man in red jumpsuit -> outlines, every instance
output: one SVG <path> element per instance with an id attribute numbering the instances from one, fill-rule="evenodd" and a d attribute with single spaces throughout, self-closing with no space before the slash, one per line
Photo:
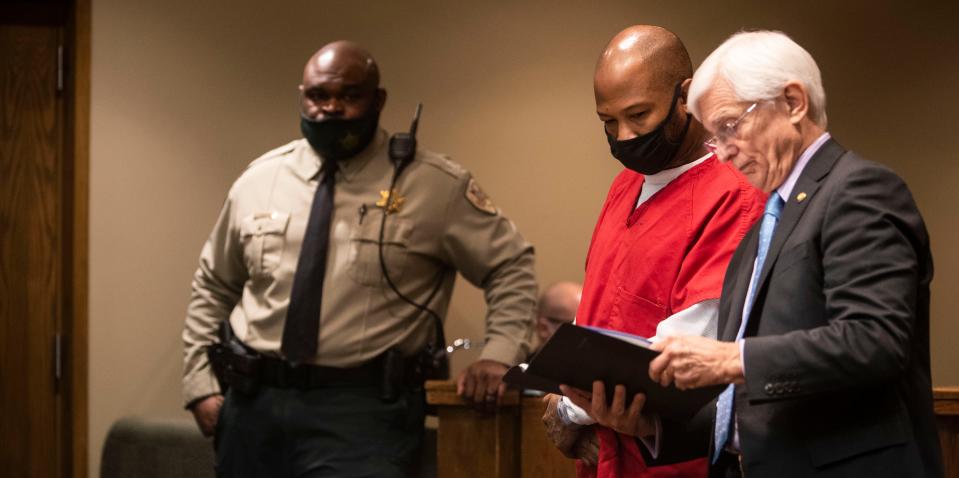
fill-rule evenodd
<path id="1" fill-rule="evenodd" d="M 687 111 L 686 96 L 693 72 L 689 56 L 682 42 L 671 32 L 655 26 L 633 26 L 612 38 L 598 61 L 594 78 L 595 103 L 614 157 L 626 166 L 613 182 L 597 222 L 587 256 L 584 290 L 576 318 L 576 324 L 603 327 L 655 339 L 676 334 L 715 337 L 722 280 L 733 251 L 763 210 L 764 195 L 752 186 L 729 164 L 721 163 L 705 146 L 707 132 Z M 618 386 L 611 407 L 602 400 L 589 401 L 589 396 L 571 390 L 567 397 L 551 396 L 544 421 L 552 441 L 569 456 L 577 457 L 579 476 L 635 477 L 707 476 L 707 441 L 703 442 L 703 458 L 661 466 L 647 466 L 647 461 L 663 462 L 655 439 L 658 423 L 640 418 L 643 398 L 630 400 Z M 601 386 L 591 391 L 593 395 L 606 393 Z M 644 367 L 637 366 L 637 374 L 647 373 Z M 598 437 L 598 457 L 593 451 Z"/>

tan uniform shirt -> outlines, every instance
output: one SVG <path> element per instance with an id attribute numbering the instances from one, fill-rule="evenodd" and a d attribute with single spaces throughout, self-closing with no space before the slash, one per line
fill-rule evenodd
<path id="1" fill-rule="evenodd" d="M 281 356 L 280 346 L 294 275 L 316 188 L 321 159 L 303 138 L 276 149 L 255 160 L 233 185 L 215 226 L 202 251 L 192 287 L 183 338 L 185 344 L 184 395 L 186 403 L 220 391 L 206 357 L 205 347 L 215 341 L 219 323 L 228 318 L 237 337 L 250 347 L 268 355 Z M 387 217 L 384 241 L 385 261 L 392 280 L 404 295 L 423 305 L 438 280 L 444 283 L 429 307 L 443 318 L 446 314 L 457 270 L 471 283 L 484 289 L 487 306 L 485 346 L 480 357 L 512 365 L 526 356 L 535 307 L 536 284 L 533 267 L 533 248 L 482 192 L 468 171 L 441 155 L 420 151 L 397 183 L 394 206 Z M 340 367 L 355 367 L 394 347 L 410 356 L 430 342 L 433 332 L 432 319 L 400 299 L 388 286 L 381 272 L 377 248 L 384 203 L 381 196 L 388 189 L 394 168 L 388 157 L 386 133 L 381 130 L 368 148 L 355 157 L 340 163 L 335 179 L 334 208 L 322 302 L 318 352 L 312 363 Z"/>

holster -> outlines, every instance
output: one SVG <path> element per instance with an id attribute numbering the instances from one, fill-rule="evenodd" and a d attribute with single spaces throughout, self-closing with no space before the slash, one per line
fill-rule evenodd
<path id="1" fill-rule="evenodd" d="M 381 399 L 388 402 L 395 401 L 399 396 L 400 391 L 407 385 L 408 373 L 407 360 L 403 357 L 401 353 L 394 349 L 390 349 L 382 356 L 382 368 Z"/>
<path id="2" fill-rule="evenodd" d="M 237 339 L 233 338 L 225 343 L 214 343 L 207 347 L 207 351 L 209 362 L 223 393 L 232 388 L 236 391 L 245 394 L 252 394 L 257 389 L 258 364 L 260 356 L 244 347 Z"/>
<path id="3" fill-rule="evenodd" d="M 449 359 L 445 348 L 439 347 L 435 344 L 431 344 L 423 348 L 417 356 L 417 364 L 416 368 L 417 378 L 420 383 L 426 380 L 445 380 L 449 378 Z"/>
<path id="4" fill-rule="evenodd" d="M 421 350 L 417 355 L 410 357 L 405 357 L 395 349 L 388 350 L 382 357 L 383 380 L 381 386 L 382 394 L 381 398 L 385 401 L 393 401 L 397 399 L 401 390 L 407 387 L 422 387 L 425 380 L 440 380 L 449 378 L 449 364 L 445 349 L 437 353 L 434 346 L 430 345 Z"/>

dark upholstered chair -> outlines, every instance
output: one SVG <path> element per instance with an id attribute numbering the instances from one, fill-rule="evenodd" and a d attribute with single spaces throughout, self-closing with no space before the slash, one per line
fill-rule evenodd
<path id="1" fill-rule="evenodd" d="M 214 478 L 214 456 L 211 439 L 203 438 L 191 419 L 163 419 L 136 417 L 125 417 L 114 423 L 109 432 L 103 448 L 100 478 Z M 426 428 L 423 456 L 418 478 L 431 478 L 436 476 L 436 428 Z"/>
<path id="2" fill-rule="evenodd" d="M 184 419 L 162 419 L 135 417 L 125 417 L 114 423 L 109 432 L 103 448 L 100 478 L 166 478 L 171 477 L 194 478 L 214 478 L 214 455 L 212 447 L 212 440 L 203 437 L 192 420 Z"/>

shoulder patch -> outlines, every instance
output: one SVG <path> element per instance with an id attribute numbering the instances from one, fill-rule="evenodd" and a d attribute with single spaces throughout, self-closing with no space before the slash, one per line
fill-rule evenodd
<path id="1" fill-rule="evenodd" d="M 498 210 L 492 201 L 480 187 L 474 178 L 470 178 L 466 190 L 465 195 L 467 199 L 474 207 L 480 211 L 490 215 L 498 215 Z"/>

